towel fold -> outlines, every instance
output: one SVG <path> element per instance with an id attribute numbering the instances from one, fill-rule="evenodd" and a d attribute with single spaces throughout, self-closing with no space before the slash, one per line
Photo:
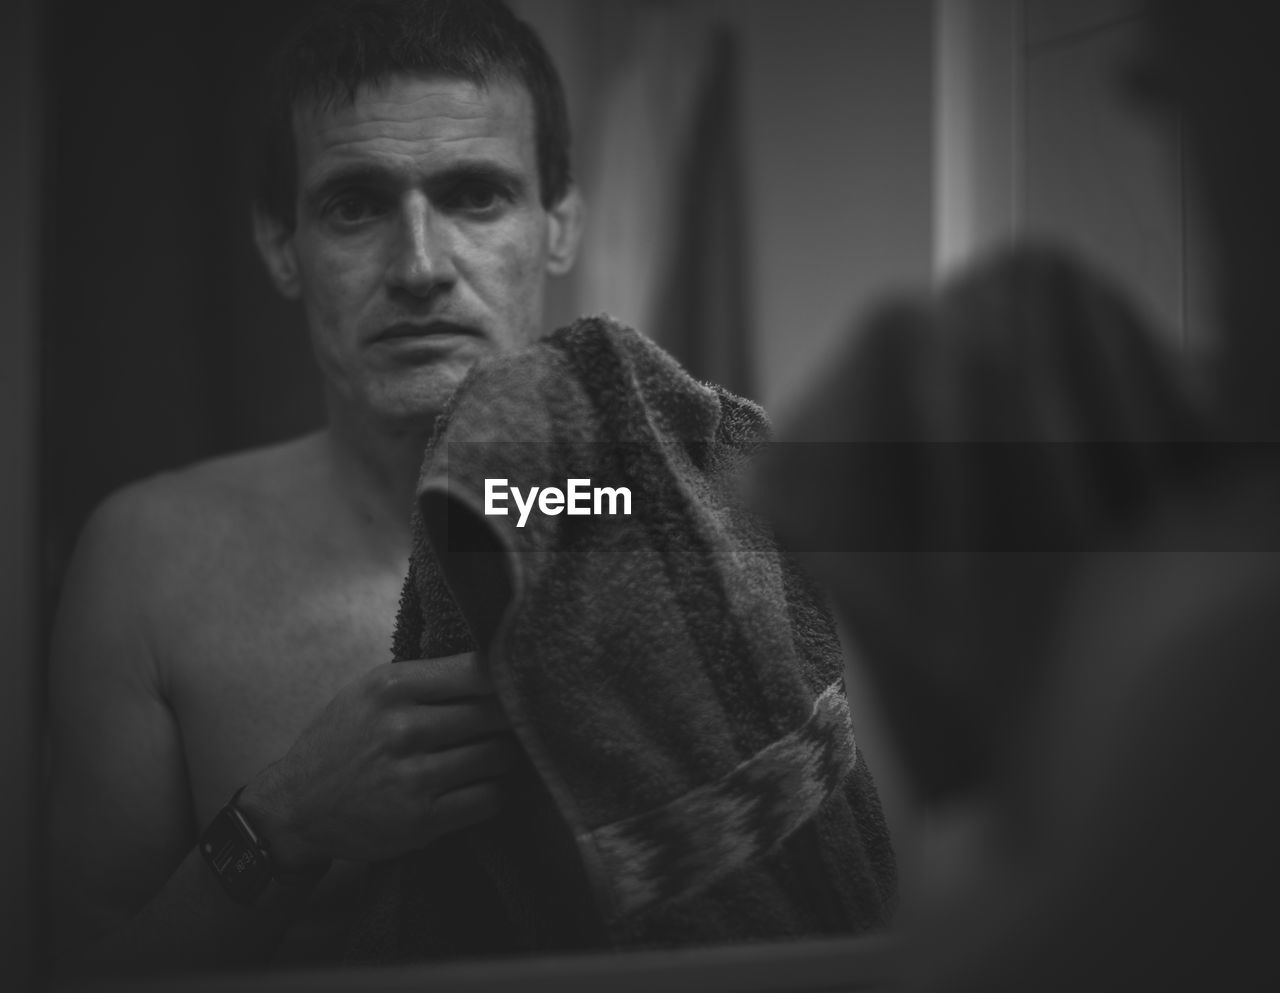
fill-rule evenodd
<path id="1" fill-rule="evenodd" d="M 585 319 L 520 352 L 480 362 L 450 403 L 424 461 L 414 522 L 415 546 L 393 640 L 396 659 L 439 656 L 478 648 L 490 668 L 500 700 L 529 762 L 521 802 L 495 820 L 374 869 L 373 897 L 350 947 L 355 961 L 400 961 L 462 954 L 642 947 L 858 933 L 886 924 L 897 884 L 894 858 L 874 784 L 856 744 L 843 684 L 843 660 L 829 611 L 739 500 L 739 478 L 769 431 L 761 408 L 720 388 L 697 383 L 651 341 L 605 318 Z M 527 492 L 531 486 L 567 488 L 571 479 L 630 492 L 631 513 L 529 513 L 522 527 L 512 498 L 507 516 L 485 515 L 487 479 Z"/>

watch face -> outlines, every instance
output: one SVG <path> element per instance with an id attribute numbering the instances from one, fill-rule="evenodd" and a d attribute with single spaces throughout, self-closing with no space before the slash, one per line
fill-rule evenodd
<path id="1" fill-rule="evenodd" d="M 265 855 L 245 832 L 232 811 L 225 807 L 213 820 L 200 841 L 201 854 L 232 897 L 242 903 L 253 903 L 270 880 L 270 868 Z"/>

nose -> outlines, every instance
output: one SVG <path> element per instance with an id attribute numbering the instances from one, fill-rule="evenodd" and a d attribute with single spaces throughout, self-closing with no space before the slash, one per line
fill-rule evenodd
<path id="1" fill-rule="evenodd" d="M 393 254 L 388 270 L 388 282 L 394 288 L 402 289 L 416 296 L 426 297 L 451 283 L 456 276 L 444 221 L 423 194 L 415 191 L 402 203 Z"/>

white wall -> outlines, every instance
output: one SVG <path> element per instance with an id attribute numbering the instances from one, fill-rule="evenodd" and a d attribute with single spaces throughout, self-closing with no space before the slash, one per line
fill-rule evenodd
<path id="1" fill-rule="evenodd" d="M 932 3 L 925 0 L 758 0 L 749 3 L 723 2 L 720 6 L 742 33 L 758 367 L 763 404 L 782 417 L 867 303 L 889 287 L 928 280 L 932 256 Z"/>
<path id="2" fill-rule="evenodd" d="M 759 399 L 776 415 L 785 411 L 864 306 L 886 287 L 929 279 L 932 251 L 932 0 L 688 0 L 681 5 L 734 26 L 741 45 L 742 101 L 748 197 L 749 259 L 753 275 L 754 350 Z M 593 95 L 609 65 L 607 21 L 625 16 L 627 0 L 517 0 L 512 5 L 536 26 L 561 69 L 576 119 L 576 149 L 589 148 Z M 572 318 L 572 291 L 564 288 L 552 301 L 553 321 Z M 582 177 L 590 193 L 590 175 Z"/>

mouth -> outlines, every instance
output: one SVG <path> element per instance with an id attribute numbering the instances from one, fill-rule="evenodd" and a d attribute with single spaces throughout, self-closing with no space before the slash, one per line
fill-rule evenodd
<path id="1" fill-rule="evenodd" d="M 461 337 L 479 337 L 479 331 L 464 325 L 448 321 L 435 320 L 428 322 L 399 322 L 385 328 L 372 337 L 371 342 L 375 344 L 386 343 L 403 343 Z"/>

